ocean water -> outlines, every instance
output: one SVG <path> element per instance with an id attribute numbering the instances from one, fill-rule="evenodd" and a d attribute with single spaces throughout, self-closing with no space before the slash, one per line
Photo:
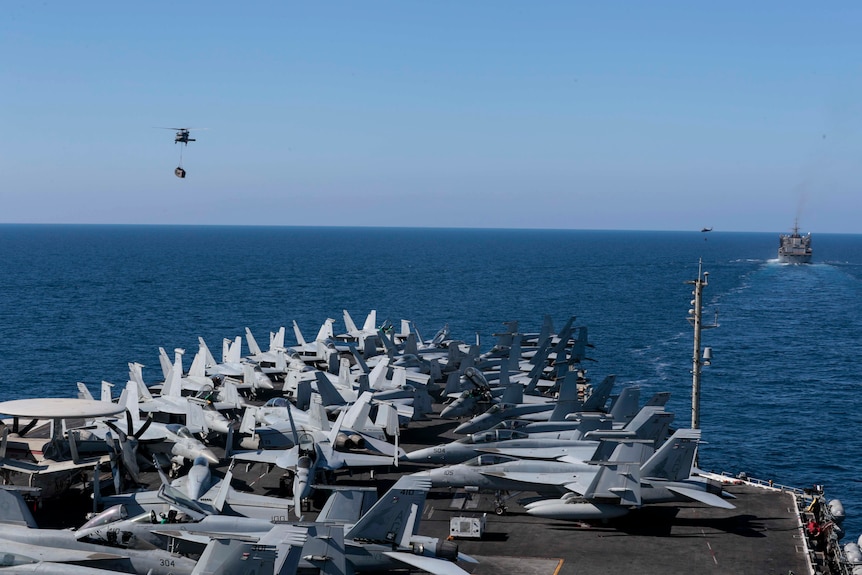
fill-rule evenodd
<path id="1" fill-rule="evenodd" d="M 358 325 L 373 308 L 379 321 L 411 319 L 426 339 L 447 323 L 455 337 L 490 348 L 505 321 L 518 320 L 522 331 L 539 331 L 544 314 L 550 314 L 557 329 L 571 316 L 588 328 L 593 345 L 587 375 L 595 381 L 615 373 L 619 385 L 640 384 L 643 397 L 669 390 L 677 426 L 690 425 L 692 330 L 686 319 L 699 261 L 710 276 L 704 294 L 706 320 L 717 310 L 720 327 L 703 332 L 703 345 L 713 348 L 713 364 L 703 369 L 701 419 L 704 441 L 699 458 L 701 468 L 748 475 L 798 487 L 825 484 L 828 497 L 844 501 L 848 538 L 862 534 L 862 444 L 860 382 L 857 354 L 862 348 L 862 235 L 814 234 L 815 264 L 802 266 L 777 264 L 778 233 L 567 231 L 259 227 L 70 226 L 0 225 L 0 400 L 46 396 L 74 397 L 78 380 L 96 389 L 101 379 L 124 385 L 130 361 L 143 362 L 146 381 L 159 379 L 158 347 L 188 349 L 187 368 L 201 335 L 218 356 L 222 339 L 242 335 L 247 325 L 265 347 L 269 332 L 286 325 L 290 344 L 294 319 L 310 340 L 327 317 L 336 318 L 336 331 L 343 331 L 342 310 L 347 308 Z"/>

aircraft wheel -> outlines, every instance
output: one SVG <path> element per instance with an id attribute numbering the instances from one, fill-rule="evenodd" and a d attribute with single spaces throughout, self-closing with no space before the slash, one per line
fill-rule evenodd
<path id="1" fill-rule="evenodd" d="M 499 516 L 501 516 L 505 514 L 507 510 L 507 507 L 503 506 L 497 506 L 495 509 L 495 514 Z"/>

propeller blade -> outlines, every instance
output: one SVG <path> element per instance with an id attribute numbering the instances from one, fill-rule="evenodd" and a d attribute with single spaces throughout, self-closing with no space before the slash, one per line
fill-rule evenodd
<path id="1" fill-rule="evenodd" d="M 139 439 L 145 433 L 152 423 L 153 419 L 152 414 L 148 414 L 146 421 L 144 423 L 138 432 L 132 435 L 135 439 Z"/>
<path id="2" fill-rule="evenodd" d="M 127 436 L 134 436 L 134 430 L 132 416 L 129 410 L 127 409 L 125 410 L 127 429 Z"/>
<path id="3" fill-rule="evenodd" d="M 113 422 L 109 420 L 105 420 L 104 422 L 106 425 L 108 427 L 116 433 L 118 437 L 122 440 L 125 436 L 124 432 L 121 431 Z M 106 432 L 106 440 L 110 436 L 110 432 Z"/>

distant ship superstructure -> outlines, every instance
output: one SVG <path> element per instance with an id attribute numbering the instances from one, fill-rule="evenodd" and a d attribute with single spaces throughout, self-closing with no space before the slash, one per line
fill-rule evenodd
<path id="1" fill-rule="evenodd" d="M 798 222 L 795 222 L 792 234 L 782 234 L 779 236 L 780 242 L 778 253 L 778 259 L 780 263 L 792 263 L 797 264 L 806 263 L 810 263 L 812 259 L 811 234 L 809 233 L 803 236 L 799 234 Z"/>

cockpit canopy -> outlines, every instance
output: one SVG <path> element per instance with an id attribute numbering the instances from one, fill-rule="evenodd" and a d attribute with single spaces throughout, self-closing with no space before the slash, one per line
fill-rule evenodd
<path id="1" fill-rule="evenodd" d="M 274 397 L 269 400 L 265 403 L 263 407 L 274 407 L 285 408 L 289 406 L 289 402 L 286 398 L 282 397 Z"/>
<path id="2" fill-rule="evenodd" d="M 79 529 L 84 530 L 104 525 L 118 521 L 128 519 L 128 514 L 124 505 L 116 505 L 106 509 L 93 517 Z"/>
<path id="3" fill-rule="evenodd" d="M 524 439 L 530 436 L 526 433 L 509 429 L 494 429 L 473 434 L 463 440 L 464 443 L 480 444 L 517 439 Z"/>
<path id="4" fill-rule="evenodd" d="M 484 466 L 513 462 L 518 460 L 517 458 L 503 455 L 493 454 L 483 454 L 464 463 L 464 465 L 473 467 Z"/>

